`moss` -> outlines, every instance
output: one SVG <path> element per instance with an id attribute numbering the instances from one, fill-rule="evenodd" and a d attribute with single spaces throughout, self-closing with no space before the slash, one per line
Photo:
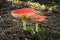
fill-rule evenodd
<path id="1" fill-rule="evenodd" d="M 28 26 L 26 28 L 27 31 L 32 31 L 32 27 Z"/>
<path id="2" fill-rule="evenodd" d="M 32 31 L 33 28 L 34 30 L 35 32 L 36 30 L 35 26 L 34 28 L 31 26 L 27 26 L 26 29 L 26 31 Z M 44 32 L 43 29 L 39 28 L 38 31 L 38 33 L 43 33 Z"/>
<path id="3" fill-rule="evenodd" d="M 38 32 L 39 33 L 43 33 L 44 32 L 43 29 L 39 29 Z"/>

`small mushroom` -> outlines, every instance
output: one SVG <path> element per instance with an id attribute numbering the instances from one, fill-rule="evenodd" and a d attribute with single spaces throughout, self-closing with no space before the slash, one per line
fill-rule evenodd
<path id="1" fill-rule="evenodd" d="M 29 19 L 31 19 L 31 21 L 36 22 L 36 30 L 38 33 L 38 22 L 43 22 L 45 20 L 45 16 L 33 16 Z"/>
<path id="2" fill-rule="evenodd" d="M 23 29 L 26 30 L 26 18 L 28 18 L 33 15 L 35 15 L 36 11 L 35 9 L 31 8 L 24 8 L 20 9 L 14 10 L 11 12 L 12 13 L 10 14 L 16 18 L 20 19 L 21 18 L 23 22 Z"/>

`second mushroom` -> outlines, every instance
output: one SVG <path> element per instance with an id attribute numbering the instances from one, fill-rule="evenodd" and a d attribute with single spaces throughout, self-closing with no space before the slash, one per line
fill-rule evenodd
<path id="1" fill-rule="evenodd" d="M 29 19 L 32 19 L 30 20 L 36 23 L 36 32 L 38 32 L 38 22 L 43 22 L 45 20 L 45 16 L 33 16 Z"/>

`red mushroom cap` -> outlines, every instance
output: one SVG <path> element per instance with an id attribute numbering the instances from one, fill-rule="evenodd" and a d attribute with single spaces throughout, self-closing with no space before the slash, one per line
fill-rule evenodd
<path id="1" fill-rule="evenodd" d="M 30 21 L 37 22 L 43 22 L 45 20 L 45 16 L 34 16 L 30 18 L 32 20 Z"/>
<path id="2" fill-rule="evenodd" d="M 14 10 L 10 13 L 15 17 L 19 17 L 17 18 L 23 17 L 27 17 L 35 14 L 36 12 L 36 10 L 32 8 L 24 8 L 20 9 Z"/>

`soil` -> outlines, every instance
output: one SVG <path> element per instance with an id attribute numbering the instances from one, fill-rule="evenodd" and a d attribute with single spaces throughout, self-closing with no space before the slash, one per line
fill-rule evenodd
<path id="1" fill-rule="evenodd" d="M 60 8 L 57 8 L 57 10 L 53 10 L 49 12 L 44 12 L 44 15 L 48 17 L 47 18 L 46 21 L 45 21 L 41 23 L 39 23 L 39 27 L 43 29 L 45 31 L 42 33 L 37 33 L 37 31 L 34 35 L 32 31 L 25 31 L 21 29 L 22 27 L 22 21 L 19 20 L 11 16 L 13 15 L 10 14 L 13 9 L 16 9 L 26 7 L 26 6 L 21 7 L 23 6 L 20 5 L 19 7 L 14 7 L 8 4 L 7 5 L 9 6 L 0 8 L 0 40 L 60 40 L 60 10 L 59 12 Z M 29 25 L 29 22 L 26 24 Z M 29 6 L 27 6 L 27 7 L 28 7 Z"/>

